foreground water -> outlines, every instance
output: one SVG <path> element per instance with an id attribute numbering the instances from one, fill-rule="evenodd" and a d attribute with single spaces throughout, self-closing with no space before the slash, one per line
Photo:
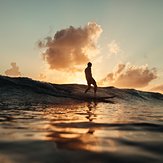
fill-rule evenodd
<path id="1" fill-rule="evenodd" d="M 136 162 L 134 163 L 143 162 L 163 162 L 163 105 L 159 103 L 152 103 L 142 102 L 137 104 L 131 103 L 133 104 L 125 103 L 109 104 L 90 102 L 92 103 L 84 103 L 75 105 L 49 106 L 43 105 L 45 106 L 19 106 L 1 107 L 0 110 L 0 163 L 31 163 L 80 162 L 88 163 L 89 162 L 97 163 L 110 162 Z"/>

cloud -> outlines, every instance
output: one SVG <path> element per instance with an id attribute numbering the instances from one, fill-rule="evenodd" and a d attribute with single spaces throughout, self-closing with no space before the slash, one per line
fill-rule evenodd
<path id="1" fill-rule="evenodd" d="M 42 73 L 40 73 L 38 77 L 40 81 L 41 80 L 45 80 L 46 79 L 46 75 L 45 75 Z"/>
<path id="2" fill-rule="evenodd" d="M 157 72 L 155 68 L 149 69 L 148 66 L 149 65 L 137 66 L 132 65 L 129 63 L 125 64 L 118 64 L 115 68 L 114 72 L 110 73 L 104 78 L 99 82 L 102 85 L 113 85 L 119 87 L 137 88 L 139 88 L 147 86 L 149 83 L 151 81 L 157 78 Z"/>
<path id="3" fill-rule="evenodd" d="M 114 39 L 112 42 L 107 45 L 109 50 L 110 55 L 111 54 L 115 54 L 114 55 L 118 54 L 121 50 L 119 46 Z"/>
<path id="4" fill-rule="evenodd" d="M 6 75 L 11 76 L 21 76 L 21 74 L 19 70 L 19 67 L 15 64 L 17 63 L 13 62 L 11 64 L 11 68 L 6 70 L 5 73 Z"/>
<path id="5" fill-rule="evenodd" d="M 154 91 L 158 92 L 163 93 L 163 83 L 162 85 L 158 85 L 150 89 L 150 91 Z"/>
<path id="6" fill-rule="evenodd" d="M 44 59 L 48 64 L 50 69 L 52 69 L 64 71 L 81 71 L 80 66 L 84 64 L 89 61 L 89 54 L 90 50 L 97 50 L 97 45 L 96 47 L 97 40 L 102 32 L 102 28 L 98 24 L 94 22 L 91 22 L 82 28 L 83 27 L 74 28 L 76 27 L 71 26 L 68 28 L 60 30 L 55 33 L 54 37 L 48 37 L 43 40 L 44 41 L 39 41 L 38 46 L 41 48 L 45 48 L 45 52 L 42 54 Z"/>

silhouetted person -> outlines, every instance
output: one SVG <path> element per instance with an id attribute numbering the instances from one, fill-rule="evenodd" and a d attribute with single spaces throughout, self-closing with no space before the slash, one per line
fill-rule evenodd
<path id="1" fill-rule="evenodd" d="M 85 70 L 85 75 L 87 82 L 88 86 L 86 90 L 85 91 L 86 94 L 87 92 L 91 87 L 91 84 L 94 85 L 94 96 L 96 96 L 97 86 L 96 81 L 93 79 L 91 70 L 92 64 L 90 61 L 87 65 L 87 68 Z"/>

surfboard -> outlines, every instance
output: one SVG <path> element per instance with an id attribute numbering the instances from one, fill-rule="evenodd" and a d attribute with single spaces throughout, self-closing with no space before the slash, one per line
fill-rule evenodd
<path id="1" fill-rule="evenodd" d="M 115 95 L 111 96 L 98 96 L 94 97 L 94 96 L 85 95 L 81 96 L 82 95 L 78 96 L 75 96 L 74 98 L 79 100 L 91 102 L 91 101 L 98 102 L 112 103 L 116 103 L 113 101 L 109 99 L 111 99 L 117 97 Z"/>
<path id="2" fill-rule="evenodd" d="M 111 99 L 117 96 L 98 96 L 94 97 L 88 96 L 89 97 L 84 98 L 89 101 L 101 102 L 110 103 L 115 103 L 109 99 Z"/>

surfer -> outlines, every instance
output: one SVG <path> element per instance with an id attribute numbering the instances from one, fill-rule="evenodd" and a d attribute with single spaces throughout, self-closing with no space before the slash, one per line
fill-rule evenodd
<path id="1" fill-rule="evenodd" d="M 89 89 L 90 91 L 91 85 L 91 83 L 94 87 L 94 96 L 96 96 L 97 86 L 96 82 L 92 76 L 91 67 L 92 67 L 92 63 L 90 61 L 87 65 L 87 68 L 85 70 L 85 75 L 87 82 L 88 86 L 86 90 L 85 91 L 86 94 Z"/>

